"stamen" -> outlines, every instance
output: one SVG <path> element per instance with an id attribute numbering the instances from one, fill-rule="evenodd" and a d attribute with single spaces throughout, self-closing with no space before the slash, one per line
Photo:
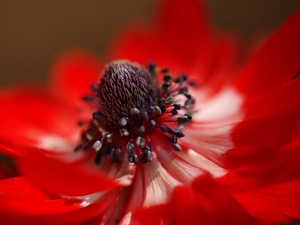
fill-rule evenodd
<path id="1" fill-rule="evenodd" d="M 146 121 L 150 120 L 149 119 L 149 117 L 147 111 L 144 111 L 144 110 L 140 112 L 140 116 Z"/>
<path id="2" fill-rule="evenodd" d="M 141 155 L 141 160 L 143 163 L 147 163 L 152 161 L 153 159 L 153 155 L 151 151 L 144 151 L 146 152 Z"/>
<path id="3" fill-rule="evenodd" d="M 144 146 L 145 142 L 145 140 L 142 136 L 138 136 L 136 140 L 136 145 L 140 147 Z"/>
<path id="4" fill-rule="evenodd" d="M 171 142 L 173 143 L 177 143 L 178 141 L 178 140 L 177 136 L 173 134 L 171 137 Z"/>
<path id="5" fill-rule="evenodd" d="M 169 130 L 171 130 L 169 127 L 164 124 L 161 124 L 159 127 L 161 131 L 165 132 L 169 132 Z"/>
<path id="6" fill-rule="evenodd" d="M 140 112 L 139 109 L 135 108 L 131 108 L 130 112 L 132 116 L 133 115 L 137 115 L 141 113 Z"/>
<path id="7" fill-rule="evenodd" d="M 110 134 L 106 134 L 105 136 L 107 143 L 112 143 L 112 139 L 113 141 L 112 136 L 114 135 Z"/>
<path id="8" fill-rule="evenodd" d="M 99 140 L 97 140 L 93 145 L 94 150 L 97 152 L 101 149 L 102 146 L 102 142 Z"/>
<path id="9" fill-rule="evenodd" d="M 121 119 L 120 117 L 119 124 L 121 127 L 125 127 L 127 124 L 127 119 L 124 117 L 122 117 Z"/>
<path id="10" fill-rule="evenodd" d="M 165 74 L 164 77 L 164 81 L 168 82 L 169 81 L 173 78 L 172 77 L 170 74 Z"/>
<path id="11" fill-rule="evenodd" d="M 156 124 L 155 120 L 151 119 L 153 120 L 150 120 L 151 128 L 153 128 L 157 125 Z"/>
<path id="12" fill-rule="evenodd" d="M 148 64 L 148 70 L 151 72 L 149 73 L 154 73 L 156 68 L 155 64 L 150 61 Z"/>
<path id="13" fill-rule="evenodd" d="M 133 161 L 136 166 L 138 163 L 138 158 L 137 154 L 134 154 L 133 157 Z"/>
<path id="14" fill-rule="evenodd" d="M 95 113 L 94 111 L 92 115 L 93 119 L 96 119 L 97 120 L 102 118 L 102 116 L 101 112 L 97 111 Z"/>
<path id="15" fill-rule="evenodd" d="M 173 104 L 173 106 L 176 110 L 180 110 L 181 109 L 181 105 L 179 104 Z"/>
<path id="16" fill-rule="evenodd" d="M 190 114 L 195 102 L 188 90 L 188 77 L 183 74 L 173 79 L 169 69 L 168 68 L 158 69 L 155 64 L 149 63 L 147 69 L 137 64 L 126 61 L 115 61 L 107 66 L 99 83 L 91 86 L 95 95 L 88 95 L 82 98 L 86 101 L 97 107 L 96 111 L 92 113 L 92 119 L 87 130 L 82 133 L 82 142 L 73 150 L 86 149 L 93 149 L 95 153 L 95 163 L 99 164 L 104 156 L 109 158 L 111 162 L 123 163 L 124 159 L 124 154 L 127 154 L 127 160 L 131 163 L 138 164 L 139 158 L 142 163 L 148 163 L 152 161 L 154 156 L 151 146 L 151 137 L 154 135 L 163 135 L 168 139 L 170 144 L 175 151 L 183 150 L 179 144 L 181 138 L 185 136 L 183 132 L 184 126 L 190 122 L 192 118 Z M 163 82 L 160 86 L 156 84 L 155 78 L 160 72 L 163 77 Z M 180 95 L 185 96 L 186 100 L 177 97 Z"/>
<path id="17" fill-rule="evenodd" d="M 177 115 L 178 113 L 178 112 L 175 108 L 171 110 L 172 115 Z"/>
<path id="18" fill-rule="evenodd" d="M 169 72 L 169 68 L 163 68 L 162 70 L 161 68 L 161 73 L 168 73 Z"/>
<path id="19" fill-rule="evenodd" d="M 184 115 L 180 115 L 182 116 L 177 117 L 177 122 L 180 123 L 187 123 L 189 120 L 188 116 Z"/>
<path id="20" fill-rule="evenodd" d="M 119 131 L 121 135 L 121 137 L 125 137 L 129 135 L 129 133 L 127 129 L 125 128 L 120 129 Z"/>
<path id="21" fill-rule="evenodd" d="M 117 148 L 115 154 L 116 159 L 117 161 L 122 163 L 123 161 L 124 163 L 124 160 L 121 149 L 119 148 Z"/>
<path id="22" fill-rule="evenodd" d="M 174 134 L 176 137 L 181 138 L 185 136 L 183 132 L 179 131 L 175 131 Z"/>
<path id="23" fill-rule="evenodd" d="M 181 151 L 182 150 L 181 146 L 177 143 L 173 143 L 172 146 L 172 148 L 176 151 Z"/>
<path id="24" fill-rule="evenodd" d="M 94 96 L 88 95 L 87 96 L 83 96 L 82 99 L 84 101 L 90 102 L 94 101 Z"/>
<path id="25" fill-rule="evenodd" d="M 162 111 L 160 107 L 158 106 L 154 106 L 155 114 L 156 115 L 158 116 L 162 114 Z"/>
<path id="26" fill-rule="evenodd" d="M 126 147 L 126 151 L 129 155 L 130 154 L 134 153 L 134 145 L 133 144 L 129 142 Z"/>
<path id="27" fill-rule="evenodd" d="M 146 129 L 145 126 L 141 125 L 138 129 L 138 132 L 143 133 L 144 133 Z"/>
<path id="28" fill-rule="evenodd" d="M 174 97 L 171 96 L 167 98 L 165 102 L 166 105 L 167 103 L 167 105 L 172 103 L 174 101 Z"/>

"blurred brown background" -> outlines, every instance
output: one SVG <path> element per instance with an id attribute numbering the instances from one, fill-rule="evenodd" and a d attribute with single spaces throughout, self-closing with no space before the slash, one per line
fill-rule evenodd
<path id="1" fill-rule="evenodd" d="M 154 0 L 121 0 L 117 1 L 99 0 L 87 0 L 89 1 L 72 0 L 0 0 L 0 84 L 1 86 L 16 82 L 20 83 L 25 80 L 45 80 L 53 58 L 64 49 L 72 47 L 81 47 L 89 49 L 93 51 L 99 55 L 103 55 L 112 35 L 127 21 L 137 20 L 141 20 L 145 21 L 149 18 L 151 18 L 154 7 Z M 264 33 L 272 31 L 279 24 L 300 5 L 300 0 L 207 0 L 213 22 L 218 28 L 231 30 L 238 34 L 241 38 L 246 38 L 254 32 L 260 32 Z"/>

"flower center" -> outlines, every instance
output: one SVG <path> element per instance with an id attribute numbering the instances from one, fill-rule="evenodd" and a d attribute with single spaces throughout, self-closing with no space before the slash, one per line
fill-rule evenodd
<path id="1" fill-rule="evenodd" d="M 96 156 L 95 162 L 100 163 L 102 157 L 107 156 L 113 162 L 123 162 L 125 153 L 129 162 L 137 164 L 139 160 L 144 163 L 151 162 L 153 158 L 151 143 L 151 137 L 158 135 L 162 135 L 166 137 L 175 151 L 180 151 L 181 147 L 177 141 L 184 136 L 183 129 L 185 124 L 189 123 L 192 118 L 191 115 L 195 101 L 189 93 L 187 88 L 193 84 L 187 82 L 187 75 L 180 75 L 173 79 L 167 68 L 159 70 L 154 64 L 149 63 L 148 68 L 143 67 L 135 63 L 127 61 L 114 61 L 106 66 L 101 79 L 98 84 L 92 86 L 94 95 L 83 98 L 90 101 L 96 106 L 97 110 L 92 115 L 92 119 L 87 130 L 82 133 L 82 138 L 81 142 L 75 149 L 76 152 L 80 149 L 94 149 Z M 163 82 L 159 85 L 155 82 L 159 74 L 163 76 Z"/>
<path id="2" fill-rule="evenodd" d="M 103 74 L 101 81 L 98 85 L 97 97 L 98 101 L 99 111 L 103 116 L 108 126 L 112 126 L 118 129 L 120 127 L 128 127 L 127 122 L 133 126 L 138 126 L 142 125 L 142 116 L 146 116 L 148 110 L 153 104 L 157 104 L 157 97 L 158 89 L 153 78 L 151 78 L 151 73 L 146 69 L 137 64 L 124 61 L 115 61 L 107 66 Z M 143 113 L 134 113 L 138 110 Z"/>

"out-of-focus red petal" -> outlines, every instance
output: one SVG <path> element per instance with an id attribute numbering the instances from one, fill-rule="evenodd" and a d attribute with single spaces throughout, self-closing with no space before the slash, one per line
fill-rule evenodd
<path id="1" fill-rule="evenodd" d="M 1 93 L 0 100 L 0 104 L 3 106 L 0 113 L 0 139 L 2 143 L 10 142 L 15 145 L 25 140 L 29 141 L 38 140 L 38 133 L 46 133 L 49 135 L 54 134 L 69 139 L 73 137 L 79 129 L 77 123 L 78 118 L 76 117 L 76 113 L 70 110 L 64 105 L 60 103 L 48 94 L 37 88 L 34 90 L 20 88 L 17 90 L 12 90 Z"/>
<path id="2" fill-rule="evenodd" d="M 291 182 L 275 184 L 242 192 L 233 193 L 233 195 L 248 212 L 252 215 L 264 221 L 265 224 L 277 224 L 285 222 L 296 221 L 300 220 L 300 191 L 300 180 L 291 181 Z"/>
<path id="3" fill-rule="evenodd" d="M 13 222 L 17 222 L 19 224 L 30 224 L 31 220 L 23 222 L 21 218 L 12 218 L 17 215 L 23 217 L 31 217 L 32 215 L 39 216 L 51 215 L 55 214 L 64 213 L 80 208 L 79 204 L 66 204 L 66 200 L 51 200 L 35 186 L 31 183 L 24 177 L 17 177 L 0 181 L 0 209 L 1 223 L 4 221 L 11 222 L 8 224 L 13 224 Z"/>
<path id="4" fill-rule="evenodd" d="M 147 64 L 149 60 L 155 60 L 157 63 L 157 46 L 155 46 L 154 41 L 150 40 L 155 40 L 154 33 L 155 33 L 153 29 L 148 28 L 148 30 L 141 29 L 138 25 L 132 25 L 121 31 L 121 33 L 117 36 L 118 38 L 112 43 L 111 48 L 109 52 L 109 58 L 113 60 L 118 59 L 125 59 L 138 62 L 143 65 Z"/>
<path id="5" fill-rule="evenodd" d="M 141 208 L 138 212 L 134 214 L 133 219 L 133 224 L 135 221 L 138 225 L 139 224 L 147 225 L 155 225 L 172 224 L 176 224 L 173 217 L 174 217 L 173 212 L 173 208 L 169 208 L 168 205 L 158 205 L 148 208 Z"/>
<path id="6" fill-rule="evenodd" d="M 264 113 L 271 113 L 281 111 L 287 111 L 300 106 L 300 100 L 298 97 L 300 94 L 300 88 L 299 90 L 300 83 L 300 79 L 294 79 L 280 86 L 271 92 L 266 95 L 263 96 L 253 103 L 252 107 L 248 108 L 246 116 L 250 117 Z"/>
<path id="7" fill-rule="evenodd" d="M 24 224 L 28 225 L 37 224 L 63 224 L 78 225 L 102 213 L 106 207 L 114 201 L 118 194 L 119 190 L 109 192 L 102 197 L 97 201 L 90 205 L 86 206 L 80 204 L 80 200 L 74 198 L 64 199 L 51 199 L 42 192 L 25 177 L 19 177 L 0 181 L 0 209 L 1 223 L 6 224 Z"/>
<path id="8" fill-rule="evenodd" d="M 76 224 L 81 225 L 86 223 L 84 222 L 91 220 L 96 217 L 102 214 L 105 209 L 111 205 L 115 201 L 119 194 L 120 190 L 117 188 L 105 194 L 105 195 L 95 202 L 87 206 L 82 206 L 82 208 L 77 210 L 72 211 L 61 215 L 59 214 L 53 215 L 47 219 L 53 222 L 50 224 L 68 224 L 72 225 Z M 44 219 L 44 221 L 48 221 L 46 220 Z"/>
<path id="9" fill-rule="evenodd" d="M 205 46 L 201 47 L 201 50 L 197 56 L 196 62 L 194 67 L 189 77 L 194 80 L 196 80 L 198 85 L 200 85 L 202 89 L 205 88 L 209 89 L 213 93 L 226 85 L 231 78 L 232 80 L 233 71 L 236 67 L 237 47 L 238 47 L 235 39 L 228 35 L 223 35 L 215 44 L 214 46 Z"/>
<path id="10" fill-rule="evenodd" d="M 292 79 L 296 75 L 300 68 L 300 45 L 299 41 L 300 37 L 300 31 L 299 27 L 300 21 L 300 10 L 298 10 L 282 27 L 278 29 L 262 47 L 252 58 L 239 74 L 238 78 L 236 82 L 236 87 L 242 92 L 251 97 L 257 97 L 279 86 Z"/>
<path id="11" fill-rule="evenodd" d="M 77 103 L 82 100 L 82 97 L 90 93 L 91 93 L 91 85 L 97 83 L 102 69 L 102 64 L 98 58 L 91 53 L 83 50 L 71 50 L 64 53 L 59 57 L 55 60 L 53 68 L 51 72 L 51 78 L 50 87 L 52 91 L 58 98 L 62 100 L 67 104 L 73 106 Z"/>
<path id="12" fill-rule="evenodd" d="M 162 205 L 146 209 L 142 209 L 136 214 L 136 218 L 147 222 L 145 224 L 159 224 L 165 220 L 172 224 L 180 225 L 189 224 L 225 224 L 232 225 L 247 224 L 252 225 L 261 223 L 248 214 L 228 192 L 224 187 L 218 184 L 208 175 L 208 174 L 195 178 L 192 188 L 185 186 L 176 187 L 173 193 L 171 201 L 166 205 Z"/>
<path id="13" fill-rule="evenodd" d="M 193 186 L 193 192 L 188 195 L 189 200 L 184 202 L 187 204 L 181 204 L 184 200 L 187 193 L 182 192 L 178 191 L 178 198 L 177 203 L 182 208 L 177 210 L 181 215 L 180 222 L 177 224 L 186 224 L 185 219 L 186 215 L 189 215 L 189 211 L 193 212 L 190 217 L 191 217 L 191 222 L 203 221 L 203 224 L 247 224 L 260 224 L 260 222 L 249 215 L 232 197 L 226 188 L 219 184 L 215 182 L 209 174 L 205 174 L 207 175 L 200 176 L 194 181 Z M 174 194 L 176 195 L 176 191 Z"/>
<path id="14" fill-rule="evenodd" d="M 82 162 L 67 162 L 54 158 L 54 156 L 42 151 L 38 149 L 33 149 L 32 152 L 29 151 L 26 156 L 19 160 L 18 164 L 22 173 L 28 177 L 32 182 L 39 186 L 44 190 L 54 194 L 73 196 L 81 196 L 97 192 L 111 189 L 119 185 L 116 183 L 105 174 L 99 170 L 97 170 L 93 167 L 88 167 L 82 164 Z"/>
<path id="15" fill-rule="evenodd" d="M 211 47 L 212 38 L 203 4 L 200 2 L 195 0 L 191 0 L 183 2 L 178 0 L 173 1 L 169 0 L 161 1 L 160 13 L 154 26 L 147 26 L 147 29 L 143 29 L 139 27 L 131 29 L 127 29 L 113 44 L 113 48 L 111 58 L 124 58 L 136 61 L 142 64 L 146 64 L 150 60 L 152 60 L 160 66 L 167 66 L 171 67 L 173 72 L 190 72 L 191 68 L 194 64 L 198 54 L 208 47 Z"/>
<path id="16" fill-rule="evenodd" d="M 6 146 L 2 144 L 0 144 L 0 156 L 1 158 L 1 154 L 6 156 L 7 158 L 7 156 L 12 157 L 17 157 L 23 154 L 24 153 L 22 149 L 18 150 L 20 149 L 11 148 Z M 0 133 L 1 138 L 0 139 L 2 143 L 3 134 Z M 12 139 L 11 141 L 13 141 Z"/>
<path id="17" fill-rule="evenodd" d="M 296 79 L 281 87 L 271 93 L 256 104 L 249 111 L 247 118 L 235 126 L 232 133 L 232 139 L 236 148 L 229 151 L 223 156 L 226 158 L 228 168 L 232 170 L 244 178 L 253 179 L 263 183 L 277 182 L 292 179 L 299 177 L 300 171 L 299 163 L 300 158 L 300 154 L 298 150 L 300 142 L 300 122 L 299 118 L 300 112 L 300 102 L 299 97 L 300 91 L 299 87 L 300 83 L 300 79 Z"/>
<path id="18" fill-rule="evenodd" d="M 176 60 L 180 60 L 183 65 L 191 66 L 191 59 L 196 59 L 199 52 L 202 48 L 211 43 L 212 35 L 207 17 L 207 11 L 203 1 L 195 0 L 189 0 L 184 2 L 180 0 L 164 0 L 160 9 L 157 23 L 160 36 L 161 39 L 164 39 L 164 43 L 167 50 L 178 54 L 171 56 Z M 164 47 L 163 45 L 158 47 Z M 162 52 L 163 55 L 166 52 Z"/>
<path id="19" fill-rule="evenodd" d="M 25 177 L 19 176 L 21 177 L 17 177 L 3 180 L 0 181 L 0 197 L 2 200 L 5 199 L 13 200 L 26 201 L 24 200 L 38 201 L 49 200 L 49 198 L 43 193 Z M 23 210 L 27 210 L 25 206 Z"/>
<path id="20" fill-rule="evenodd" d="M 46 149 L 56 146 L 57 150 L 74 149 L 73 143 L 79 139 L 79 133 L 81 128 L 78 125 L 78 118 L 76 113 L 70 110 L 62 104 L 57 101 L 52 97 L 39 89 L 32 90 L 21 88 L 18 90 L 14 90 L 3 92 L 1 94 L 0 103 L 3 107 L 0 113 L 0 153 L 13 157 L 19 157 L 24 155 L 29 146 L 40 147 Z"/>

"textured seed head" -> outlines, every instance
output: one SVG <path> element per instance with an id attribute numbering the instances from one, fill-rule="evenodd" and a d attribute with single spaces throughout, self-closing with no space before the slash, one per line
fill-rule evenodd
<path id="1" fill-rule="evenodd" d="M 132 115 L 131 111 L 135 108 L 140 109 L 147 106 L 150 99 L 156 103 L 157 88 L 153 80 L 149 71 L 135 63 L 124 61 L 115 61 L 106 66 L 101 81 L 98 85 L 98 91 L 97 95 L 99 111 L 101 112 L 106 119 L 107 126 L 119 127 L 119 122 L 120 118 L 129 118 L 129 121 L 135 125 L 139 125 L 141 121 L 140 115 Z"/>

